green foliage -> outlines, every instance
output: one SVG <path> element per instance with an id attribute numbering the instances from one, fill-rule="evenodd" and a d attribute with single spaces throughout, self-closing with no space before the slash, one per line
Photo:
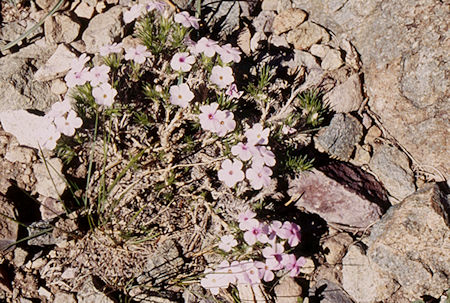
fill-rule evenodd
<path id="1" fill-rule="evenodd" d="M 282 158 L 281 163 L 285 170 L 289 172 L 300 173 L 300 172 L 310 170 L 313 166 L 314 159 L 308 159 L 306 155 L 293 155 L 293 151 L 287 151 L 286 156 Z"/>
<path id="2" fill-rule="evenodd" d="M 114 72 L 118 70 L 121 64 L 120 62 L 122 57 L 115 53 L 111 53 L 113 54 L 109 54 L 108 56 L 102 57 L 104 63 L 111 68 L 111 71 Z"/>
<path id="3" fill-rule="evenodd" d="M 318 126 L 323 122 L 324 118 L 328 111 L 328 106 L 325 105 L 322 99 L 322 94 L 317 90 L 308 90 L 298 95 L 299 106 L 303 111 L 303 113 L 306 117 L 306 123 L 314 127 Z"/>
<path id="4" fill-rule="evenodd" d="M 248 93 L 254 98 L 260 98 L 261 94 L 263 94 L 264 90 L 270 82 L 273 76 L 273 73 L 270 67 L 266 65 L 262 66 L 258 71 L 259 78 L 256 84 L 252 83 L 249 83 L 245 90 Z"/>

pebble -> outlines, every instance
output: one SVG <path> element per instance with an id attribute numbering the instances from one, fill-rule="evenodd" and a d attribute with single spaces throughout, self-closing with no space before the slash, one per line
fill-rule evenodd
<path id="1" fill-rule="evenodd" d="M 341 53 L 338 50 L 334 49 L 330 49 L 322 60 L 321 67 L 325 70 L 335 70 L 342 66 L 344 62 L 343 61 L 341 57 Z"/>
<path id="2" fill-rule="evenodd" d="M 359 74 L 354 74 L 341 84 L 340 84 L 335 87 L 328 93 L 324 97 L 324 99 L 328 100 L 328 103 L 332 109 L 338 113 L 348 113 L 353 111 L 357 111 L 360 107 L 363 101 L 362 86 Z"/>
<path id="3" fill-rule="evenodd" d="M 65 82 L 60 79 L 56 79 L 52 81 L 51 88 L 51 92 L 56 95 L 63 95 L 67 92 L 68 88 Z"/>
<path id="4" fill-rule="evenodd" d="M 88 19 L 92 18 L 94 11 L 95 8 L 91 6 L 85 2 L 81 2 L 76 8 L 74 12 L 78 17 Z"/>
<path id="5" fill-rule="evenodd" d="M 296 8 L 292 8 L 284 11 L 279 14 L 274 18 L 273 25 L 273 32 L 278 35 L 286 32 L 295 28 L 303 23 L 307 16 L 306 12 L 300 9 Z"/>
<path id="6" fill-rule="evenodd" d="M 295 49 L 302 50 L 308 49 L 314 44 L 320 43 L 325 43 L 330 40 L 330 36 L 326 30 L 322 27 L 310 21 L 306 21 L 289 32 L 287 36 L 287 39 L 289 43 L 293 44 Z"/>

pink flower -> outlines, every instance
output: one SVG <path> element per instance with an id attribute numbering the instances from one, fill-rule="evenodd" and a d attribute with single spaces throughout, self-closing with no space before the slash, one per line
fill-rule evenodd
<path id="1" fill-rule="evenodd" d="M 236 263 L 230 265 L 228 261 L 226 260 L 225 260 L 220 263 L 215 271 L 218 275 L 219 274 L 223 275 L 223 279 L 230 284 L 235 284 L 237 279 L 235 274 L 236 268 L 232 268 L 235 267 Z"/>
<path id="2" fill-rule="evenodd" d="M 210 57 L 210 58 L 214 56 L 216 52 L 219 47 L 216 41 L 209 39 L 205 37 L 202 37 L 196 44 L 194 48 L 195 48 L 193 52 L 194 54 L 198 54 L 203 52 L 205 56 Z"/>
<path id="3" fill-rule="evenodd" d="M 185 83 L 181 83 L 183 84 L 171 86 L 169 91 L 170 93 L 170 102 L 175 105 L 179 105 L 180 107 L 184 108 L 188 107 L 189 103 L 194 97 L 194 95 L 187 84 Z"/>
<path id="4" fill-rule="evenodd" d="M 56 143 L 58 139 L 59 139 L 61 135 L 59 131 L 56 128 L 54 124 L 50 123 L 50 120 L 47 126 L 46 124 L 46 127 L 42 129 L 42 133 L 39 134 L 38 141 L 38 142 L 42 149 L 52 150 L 56 147 Z"/>
<path id="5" fill-rule="evenodd" d="M 161 13 L 164 12 L 164 11 L 167 6 L 167 5 L 165 2 L 161 1 L 150 1 L 145 4 L 145 9 L 149 12 L 156 9 L 158 11 Z"/>
<path id="6" fill-rule="evenodd" d="M 108 74 L 110 70 L 110 67 L 102 64 L 103 65 L 93 67 L 90 71 L 89 74 L 89 80 L 92 86 L 96 86 L 102 83 L 105 83 L 109 81 L 109 76 Z"/>
<path id="7" fill-rule="evenodd" d="M 268 143 L 268 137 L 271 129 L 267 128 L 263 129 L 263 126 L 259 123 L 255 123 L 252 128 L 247 130 L 245 133 L 246 138 L 247 136 L 248 143 L 252 144 L 253 145 L 259 144 L 263 145 Z"/>
<path id="8" fill-rule="evenodd" d="M 287 239 L 288 240 L 288 244 L 292 247 L 294 247 L 298 245 L 301 239 L 300 228 L 297 224 L 286 221 L 287 222 L 284 222 L 282 227 L 279 233 L 279 237 L 283 239 Z"/>
<path id="9" fill-rule="evenodd" d="M 273 280 L 275 276 L 273 272 L 272 273 L 273 267 L 272 269 L 270 264 L 269 264 L 258 261 L 254 263 L 256 264 L 255 265 L 258 269 L 259 278 L 264 280 L 265 282 L 269 282 Z"/>
<path id="10" fill-rule="evenodd" d="M 87 68 L 83 68 L 79 71 L 75 69 L 69 71 L 66 75 L 64 79 L 68 87 L 71 88 L 76 86 L 85 84 L 89 79 L 90 75 L 89 74 L 89 69 Z"/>
<path id="11" fill-rule="evenodd" d="M 230 43 L 225 45 L 217 48 L 217 52 L 220 55 L 222 62 L 226 64 L 232 61 L 236 62 L 236 63 L 240 62 L 241 58 L 240 57 L 241 52 L 236 48 L 232 47 Z"/>
<path id="12" fill-rule="evenodd" d="M 247 169 L 246 174 L 246 178 L 250 181 L 250 185 L 256 190 L 257 190 L 261 189 L 264 185 L 264 187 L 270 185 L 271 180 L 270 176 L 272 175 L 272 170 L 269 168 L 265 166 L 253 165 L 251 168 Z"/>
<path id="13" fill-rule="evenodd" d="M 113 102 L 114 102 L 114 98 L 117 94 L 117 91 L 108 83 L 104 83 L 99 86 L 92 89 L 92 95 L 94 98 L 96 103 L 100 105 L 104 105 L 109 107 L 112 106 Z"/>
<path id="14" fill-rule="evenodd" d="M 260 166 L 265 164 L 266 165 L 270 167 L 272 167 L 274 166 L 276 162 L 274 153 L 263 146 L 258 146 L 256 147 L 258 152 L 257 155 L 255 155 L 254 163 L 256 163 L 260 165 Z"/>
<path id="15" fill-rule="evenodd" d="M 204 273 L 206 274 L 204 278 L 202 278 L 200 282 L 202 286 L 206 289 L 210 290 L 213 295 L 217 295 L 219 292 L 220 288 L 226 288 L 229 286 L 229 282 L 224 274 L 220 274 L 214 273 L 210 268 L 206 269 Z"/>
<path id="16" fill-rule="evenodd" d="M 170 64 L 173 70 L 187 72 L 191 70 L 191 66 L 195 61 L 195 60 L 194 56 L 189 56 L 189 53 L 185 52 L 181 53 L 176 53 L 171 60 Z"/>
<path id="17" fill-rule="evenodd" d="M 256 218 L 255 220 L 256 213 L 250 210 L 247 210 L 247 211 L 238 215 L 239 228 L 242 230 L 248 230 L 254 226 L 258 226 L 259 224 L 259 222 Z"/>
<path id="18" fill-rule="evenodd" d="M 244 233 L 244 239 L 248 245 L 253 245 L 258 241 L 262 243 L 267 243 L 269 240 L 267 235 L 269 231 L 268 227 L 267 225 L 263 223 L 259 223 L 258 225 L 252 227 Z"/>
<path id="19" fill-rule="evenodd" d="M 87 62 L 90 60 L 90 57 L 86 57 L 88 56 L 84 53 L 77 58 L 78 59 L 73 59 L 71 63 L 71 70 L 77 72 L 82 70 Z"/>
<path id="20" fill-rule="evenodd" d="M 151 53 L 147 51 L 147 48 L 143 45 L 139 45 L 135 47 L 137 48 L 130 48 L 126 50 L 125 59 L 128 60 L 132 60 L 139 64 L 143 64 L 145 62 L 146 58 L 151 56 Z"/>
<path id="21" fill-rule="evenodd" d="M 240 98 L 243 94 L 242 90 L 240 93 L 238 90 L 236 84 L 232 83 L 227 89 L 225 93 L 227 95 L 232 99 L 236 98 Z"/>
<path id="22" fill-rule="evenodd" d="M 229 187 L 233 187 L 236 183 L 242 181 L 244 178 L 244 174 L 242 170 L 242 162 L 238 160 L 234 160 L 233 163 L 231 160 L 227 159 L 223 162 L 222 163 L 221 168 L 218 173 L 218 178 L 225 183 L 225 185 Z"/>
<path id="23" fill-rule="evenodd" d="M 67 136 L 73 136 L 75 132 L 75 129 L 81 127 L 82 123 L 82 120 L 76 115 L 75 111 L 71 110 L 67 113 L 67 117 L 61 116 L 58 117 L 54 119 L 54 122 L 58 131 L 62 133 Z"/>
<path id="24" fill-rule="evenodd" d="M 140 4 L 136 4 L 131 7 L 130 10 L 127 11 L 123 13 L 123 19 L 125 23 L 126 24 L 130 23 L 136 19 L 142 14 L 144 6 Z"/>
<path id="25" fill-rule="evenodd" d="M 253 154 L 257 151 L 255 146 L 244 144 L 241 142 L 237 143 L 239 144 L 233 146 L 231 149 L 231 153 L 236 156 L 237 156 L 243 161 L 247 161 L 252 158 Z"/>
<path id="26" fill-rule="evenodd" d="M 217 117 L 218 123 L 217 121 L 215 132 L 216 132 L 218 136 L 222 137 L 226 135 L 229 132 L 234 130 L 236 126 L 236 123 L 234 119 L 234 115 L 232 112 L 228 111 L 220 111 L 224 114 L 218 114 Z"/>
<path id="27" fill-rule="evenodd" d="M 101 56 L 107 56 L 112 53 L 119 53 L 122 51 L 122 47 L 123 43 L 114 43 L 110 45 L 105 45 L 101 47 L 100 48 L 99 52 Z"/>
<path id="28" fill-rule="evenodd" d="M 211 73 L 210 80 L 213 84 L 215 84 L 221 89 L 222 89 L 231 84 L 234 80 L 232 69 L 228 66 L 223 67 L 219 66 L 214 66 L 212 69 Z"/>
<path id="29" fill-rule="evenodd" d="M 283 261 L 285 269 L 289 271 L 289 276 L 294 277 L 298 276 L 300 272 L 301 267 L 305 265 L 307 260 L 303 257 L 299 257 L 297 260 L 295 256 L 296 255 L 290 254 L 284 256 Z"/>
<path id="30" fill-rule="evenodd" d="M 232 235 L 226 235 L 221 237 L 221 240 L 218 246 L 219 248 L 220 249 L 226 252 L 232 251 L 230 250 L 238 244 L 238 243 Z"/>
<path id="31" fill-rule="evenodd" d="M 199 114 L 199 118 L 201 126 L 204 130 L 207 130 L 215 132 L 216 130 L 216 126 L 222 118 L 218 119 L 220 115 L 225 115 L 225 113 L 219 110 L 218 109 L 219 104 L 215 102 L 208 105 L 200 106 L 200 109 L 201 113 Z"/>
<path id="32" fill-rule="evenodd" d="M 269 226 L 270 232 L 269 239 L 273 240 L 277 236 L 279 237 L 281 232 L 283 232 L 282 229 L 282 224 L 280 221 L 276 220 L 273 220 Z"/>
<path id="33" fill-rule="evenodd" d="M 198 29 L 199 29 L 199 25 L 198 23 L 199 19 L 189 15 L 189 13 L 185 11 L 179 13 L 174 16 L 174 21 L 177 23 L 181 23 L 184 27 L 188 28 L 192 26 L 193 28 Z"/>
<path id="34" fill-rule="evenodd" d="M 241 277 L 241 281 L 246 281 L 243 283 L 254 285 L 254 284 L 258 284 L 261 282 L 259 276 L 259 271 L 255 264 L 252 260 L 248 260 L 246 261 L 242 261 L 240 262 L 241 268 L 243 272 Z M 239 279 L 238 277 L 238 281 L 239 283 Z"/>

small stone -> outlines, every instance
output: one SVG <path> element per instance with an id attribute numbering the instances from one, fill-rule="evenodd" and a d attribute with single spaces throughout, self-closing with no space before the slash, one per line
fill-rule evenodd
<path id="1" fill-rule="evenodd" d="M 77 302 L 73 294 L 61 292 L 57 293 L 56 292 L 55 297 L 53 303 L 77 303 Z"/>
<path id="2" fill-rule="evenodd" d="M 371 117 L 366 113 L 364 113 L 363 116 L 362 123 L 365 129 L 369 129 L 372 125 L 373 122 Z"/>
<path id="3" fill-rule="evenodd" d="M 0 213 L 3 214 L 0 218 L 0 251 L 2 251 L 12 244 L 16 242 L 18 234 L 18 224 L 14 221 L 10 219 L 16 219 L 15 213 L 15 209 L 12 203 L 4 196 L 0 194 Z"/>
<path id="4" fill-rule="evenodd" d="M 39 286 L 38 292 L 39 296 L 43 297 L 47 299 L 47 301 L 52 301 L 52 294 L 45 288 L 41 286 L 40 288 Z"/>
<path id="5" fill-rule="evenodd" d="M 63 95 L 67 92 L 68 88 L 65 82 L 59 79 L 56 79 L 52 81 L 51 88 L 51 92 L 56 95 Z"/>
<path id="6" fill-rule="evenodd" d="M 54 53 L 44 65 L 40 68 L 37 71 L 34 75 L 34 79 L 41 81 L 46 81 L 53 80 L 62 76 L 66 74 L 70 69 L 72 60 L 78 57 L 68 49 L 64 44 L 60 44 Z"/>
<path id="7" fill-rule="evenodd" d="M 62 167 L 63 167 L 62 162 L 59 158 L 53 158 L 51 159 L 47 159 L 45 163 L 39 163 L 33 164 L 33 170 L 37 181 L 35 185 L 35 191 L 39 193 L 40 195 L 57 199 L 63 194 L 65 190 L 67 185 L 64 179 L 63 180 Z"/>
<path id="8" fill-rule="evenodd" d="M 5 159 L 13 163 L 17 162 L 22 163 L 29 164 L 36 160 L 36 154 L 34 150 L 30 148 L 22 146 L 17 146 L 9 149 L 5 156 Z"/>
<path id="9" fill-rule="evenodd" d="M 77 299 L 78 303 L 90 303 L 94 302 L 99 303 L 114 303 L 114 301 L 107 296 L 96 288 L 92 276 L 89 276 L 85 281 L 80 290 L 77 294 Z"/>
<path id="10" fill-rule="evenodd" d="M 250 56 L 251 54 L 250 44 L 251 36 L 250 28 L 246 27 L 245 28 L 241 30 L 238 36 L 237 43 L 238 46 L 246 56 Z"/>
<path id="11" fill-rule="evenodd" d="M 64 213 L 65 211 L 64 207 L 62 202 L 50 197 L 45 197 L 41 203 L 39 209 L 40 209 L 41 215 L 42 220 L 49 220 L 58 216 Z"/>
<path id="12" fill-rule="evenodd" d="M 341 57 L 341 53 L 337 50 L 333 49 L 330 49 L 322 60 L 321 67 L 325 70 L 333 70 L 337 69 L 343 65 L 343 61 Z"/>
<path id="13" fill-rule="evenodd" d="M 54 7 L 58 2 L 58 0 L 35 0 L 36 4 L 42 9 L 44 10 L 48 10 Z"/>
<path id="14" fill-rule="evenodd" d="M 361 88 L 362 88 L 360 78 L 358 74 L 354 74 L 348 78 L 345 82 L 337 86 L 324 96 L 324 99 L 327 100 L 331 108 L 335 111 L 339 113 L 347 113 L 358 110 L 362 103 L 363 99 Z"/>
<path id="15" fill-rule="evenodd" d="M 377 138 L 380 138 L 382 135 L 382 131 L 375 125 L 368 129 L 367 133 L 364 139 L 364 143 L 369 144 L 374 144 Z"/>
<path id="16" fill-rule="evenodd" d="M 102 0 L 100 3 L 99 1 L 95 7 L 96 12 L 99 13 L 103 13 L 104 9 L 105 11 L 106 6 L 104 2 Z"/>
<path id="17" fill-rule="evenodd" d="M 353 241 L 352 237 L 349 234 L 341 232 L 334 236 L 325 240 L 325 241 L 322 245 L 323 250 L 325 253 L 325 258 L 327 262 L 331 265 L 336 265 L 340 263 L 346 252 L 347 248 Z"/>
<path id="18" fill-rule="evenodd" d="M 314 262 L 311 258 L 307 257 L 305 257 L 306 262 L 300 269 L 300 273 L 302 273 L 306 275 L 311 275 L 315 270 L 315 266 Z"/>
<path id="19" fill-rule="evenodd" d="M 123 34 L 124 28 L 121 23 L 122 8 L 119 5 L 110 9 L 104 13 L 97 15 L 91 19 L 86 29 L 83 33 L 82 38 L 86 45 L 86 53 L 95 53 L 99 51 L 100 47 L 109 44 L 113 43 L 115 39 Z"/>
<path id="20" fill-rule="evenodd" d="M 356 145 L 356 149 L 355 153 L 354 158 L 350 160 L 351 163 L 357 166 L 361 166 L 366 165 L 369 163 L 371 158 L 370 153 L 369 151 L 360 145 L 358 145 L 360 144 Z"/>
<path id="21" fill-rule="evenodd" d="M 267 299 L 267 295 L 262 284 L 252 284 L 254 285 L 239 283 L 237 287 L 239 293 L 239 297 L 242 302 L 266 303 L 268 303 Z"/>
<path id="22" fill-rule="evenodd" d="M 330 40 L 330 36 L 326 30 L 322 27 L 310 21 L 306 21 L 289 32 L 287 36 L 287 41 L 292 44 L 293 44 L 295 49 L 302 50 L 309 49 L 312 45 L 320 42 L 325 43 Z M 274 22 L 274 29 L 275 27 L 275 20 Z"/>
<path id="23" fill-rule="evenodd" d="M 295 282 L 294 278 L 286 275 L 280 279 L 274 289 L 275 294 L 277 303 L 297 303 L 302 294 L 302 287 Z"/>
<path id="24" fill-rule="evenodd" d="M 304 51 L 296 50 L 294 50 L 294 61 L 297 65 L 306 67 L 308 71 L 315 69 L 320 69 L 320 65 L 317 62 L 316 58 L 309 53 Z"/>
<path id="25" fill-rule="evenodd" d="M 48 261 L 44 259 L 45 258 L 41 258 L 43 257 L 39 258 L 33 261 L 31 267 L 32 269 L 36 269 L 38 270 L 42 268 L 47 262 Z"/>
<path id="26" fill-rule="evenodd" d="M 314 142 L 317 148 L 326 152 L 332 156 L 345 161 L 349 160 L 357 143 L 361 140 L 363 133 L 363 128 L 359 121 L 353 116 L 346 114 L 336 114 L 332 119 L 329 126 L 321 130 L 314 138 Z"/>
<path id="27" fill-rule="evenodd" d="M 320 303 L 352 303 L 354 302 L 339 285 L 330 281 L 325 279 L 320 279 L 310 290 L 310 295 L 314 296 L 320 295 Z"/>
<path id="28" fill-rule="evenodd" d="M 262 11 L 255 19 L 254 17 L 252 24 L 256 32 L 270 33 L 272 30 L 273 21 L 276 15 L 274 12 L 268 11 Z"/>
<path id="29" fill-rule="evenodd" d="M 296 207 L 321 216 L 325 221 L 363 229 L 366 228 L 378 220 L 383 212 L 389 206 L 386 195 L 381 185 L 377 182 L 373 176 L 359 169 L 343 163 L 335 163 L 307 172 L 303 173 L 297 178 L 290 182 L 288 193 L 290 197 L 300 197 L 295 205 Z"/>
<path id="30" fill-rule="evenodd" d="M 94 7 L 93 7 L 89 5 L 85 2 L 81 2 L 76 8 L 74 12 L 78 17 L 88 19 L 92 18 L 92 17 L 94 13 Z"/>
<path id="31" fill-rule="evenodd" d="M 331 50 L 331 47 L 321 44 L 313 44 L 310 48 L 309 52 L 313 55 L 317 57 L 321 58 L 325 57 L 327 53 Z"/>
<path id="32" fill-rule="evenodd" d="M 47 17 L 44 23 L 44 28 L 46 41 L 51 44 L 62 43 L 69 43 L 75 40 L 79 34 L 80 29 L 80 25 L 76 22 L 74 22 L 69 16 L 58 14 L 48 18 Z"/>
<path id="33" fill-rule="evenodd" d="M 282 35 L 276 35 L 274 34 L 270 36 L 268 42 L 276 47 L 280 47 L 289 48 L 289 45 L 286 39 L 286 36 Z"/>
<path id="34" fill-rule="evenodd" d="M 19 268 L 24 264 L 25 264 L 26 259 L 28 256 L 28 252 L 23 249 L 19 247 L 17 247 L 14 251 L 14 257 L 13 262 L 16 267 Z"/>
<path id="35" fill-rule="evenodd" d="M 261 7 L 263 11 L 276 11 L 277 9 L 278 4 L 278 0 L 264 0 L 262 3 Z"/>
<path id="36" fill-rule="evenodd" d="M 267 41 L 267 36 L 262 32 L 256 32 L 251 39 L 250 44 L 250 49 L 252 53 L 253 53 L 262 48 L 263 48 L 264 42 Z"/>
<path id="37" fill-rule="evenodd" d="M 277 10 L 277 13 L 281 13 L 289 9 L 292 9 L 293 5 L 292 0 L 278 0 L 276 12 Z"/>
<path id="38" fill-rule="evenodd" d="M 300 9 L 296 8 L 292 8 L 284 11 L 279 14 L 274 18 L 273 23 L 273 32 L 278 35 L 284 33 L 297 27 L 303 23 L 307 16 L 306 12 Z"/>
<path id="39" fill-rule="evenodd" d="M 376 146 L 371 160 L 369 163 L 369 167 L 383 184 L 391 196 L 399 200 L 402 200 L 415 191 L 414 176 L 409 164 L 409 160 L 407 156 L 395 147 L 387 145 Z"/>

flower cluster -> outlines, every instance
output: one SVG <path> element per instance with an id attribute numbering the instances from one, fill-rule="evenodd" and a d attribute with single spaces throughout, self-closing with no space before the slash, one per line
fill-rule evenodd
<path id="1" fill-rule="evenodd" d="M 240 142 L 231 148 L 231 153 L 240 159 L 232 162 L 228 159 L 223 162 L 218 174 L 219 180 L 223 181 L 227 186 L 232 187 L 238 182 L 244 180 L 244 174 L 242 170 L 243 165 L 242 161 L 252 165 L 246 169 L 245 175 L 253 189 L 258 190 L 270 184 L 271 180 L 272 170 L 269 168 L 274 166 L 276 162 L 274 153 L 267 148 L 268 139 L 270 132 L 269 128 L 265 128 L 259 123 L 255 123 L 252 128 L 246 130 L 245 134 L 246 142 Z"/>
<path id="2" fill-rule="evenodd" d="M 123 19 L 126 24 L 133 22 L 135 20 L 145 13 L 148 12 L 155 10 L 159 11 L 161 14 L 166 9 L 167 5 L 164 1 L 148 1 L 144 4 L 138 4 L 134 5 L 127 11 L 123 13 Z"/>
<path id="3" fill-rule="evenodd" d="M 244 233 L 244 241 L 251 247 L 258 243 L 262 249 L 250 248 L 258 251 L 252 255 L 262 261 L 255 261 L 252 259 L 230 262 L 225 260 L 220 263 L 215 270 L 208 268 L 204 271 L 205 276 L 201 280 L 201 285 L 205 288 L 210 290 L 212 294 L 216 295 L 221 288 L 225 289 L 231 284 L 248 284 L 252 285 L 261 283 L 262 281 L 269 282 L 275 278 L 275 272 L 283 270 L 293 277 L 299 276 L 301 267 L 306 263 L 305 258 L 301 257 L 297 258 L 294 254 L 285 253 L 285 244 L 292 248 L 298 245 L 301 239 L 300 232 L 300 227 L 296 224 L 288 221 L 282 222 L 275 220 L 268 224 L 260 221 L 255 218 L 256 214 L 250 210 L 240 214 L 238 218 L 240 231 Z M 234 247 L 238 246 L 238 241 L 231 235 L 222 236 L 218 247 L 225 252 L 230 252 Z"/>
<path id="4" fill-rule="evenodd" d="M 76 113 L 72 108 L 69 100 L 65 98 L 65 100 L 61 102 L 57 102 L 52 105 L 51 109 L 45 116 L 47 123 L 44 131 L 39 135 L 38 142 L 41 147 L 45 149 L 52 150 L 56 147 L 57 140 L 61 137 L 61 134 L 70 137 L 75 134 L 75 129 L 79 128 L 82 124 L 82 120 L 78 117 Z"/>

